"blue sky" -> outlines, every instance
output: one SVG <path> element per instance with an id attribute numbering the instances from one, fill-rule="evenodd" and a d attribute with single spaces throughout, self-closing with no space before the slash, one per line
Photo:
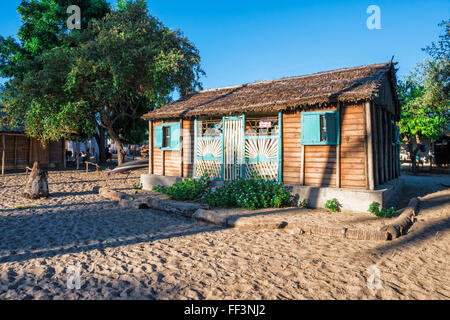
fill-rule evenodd
<path id="1" fill-rule="evenodd" d="M 441 21 L 450 17 L 450 1 L 446 0 L 407 1 L 399 0 L 382 1 L 378 0 L 366 1 L 282 1 L 248 0 L 208 1 L 148 0 L 148 6 L 151 13 L 159 18 L 165 25 L 174 29 L 181 29 L 184 33 L 199 49 L 202 60 L 202 66 L 207 75 L 201 79 L 205 89 L 227 86 L 263 80 L 269 80 L 282 77 L 307 74 L 344 67 L 348 67 L 387 61 L 394 55 L 400 69 L 399 74 L 405 74 L 418 62 L 423 60 L 427 55 L 420 49 L 438 39 L 441 29 L 436 25 Z M 21 0 L 0 2 L 0 35 L 16 35 L 21 21 L 15 9 Z M 365 8 L 373 4 L 381 8 L 381 30 L 370 30 L 365 26 L 368 15 Z"/>

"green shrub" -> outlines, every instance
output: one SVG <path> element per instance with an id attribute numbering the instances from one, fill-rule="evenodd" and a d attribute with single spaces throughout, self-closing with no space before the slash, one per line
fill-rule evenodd
<path id="1" fill-rule="evenodd" d="M 297 204 L 297 207 L 302 208 L 308 208 L 308 199 L 302 199 L 304 200 L 299 200 Z"/>
<path id="2" fill-rule="evenodd" d="M 382 208 L 380 211 L 380 204 L 377 202 L 372 202 L 369 207 L 368 213 L 374 214 L 379 217 L 386 217 L 391 215 L 395 213 L 396 209 L 393 207 L 392 207 L 388 209 Z"/>
<path id="3" fill-rule="evenodd" d="M 227 182 L 224 186 L 210 189 L 202 198 L 201 201 L 213 207 L 240 207 L 252 210 L 260 208 L 277 208 L 288 204 L 291 199 L 290 192 L 286 191 L 283 183 L 274 183 L 258 179 L 251 179 L 247 180 L 241 179 Z"/>
<path id="4" fill-rule="evenodd" d="M 328 211 L 332 213 L 341 211 L 341 209 L 342 205 L 340 204 L 336 198 L 334 198 L 330 200 L 327 200 L 325 207 Z"/>
<path id="5" fill-rule="evenodd" d="M 163 193 L 175 200 L 182 200 L 180 201 L 193 200 L 198 199 L 207 189 L 211 181 L 206 177 L 199 178 L 201 179 L 188 178 L 183 181 L 178 182 L 169 187 L 160 186 L 156 186 L 151 189 L 154 191 Z"/>
<path id="6" fill-rule="evenodd" d="M 132 185 L 134 190 L 138 190 L 141 189 L 141 185 L 140 182 L 135 182 L 137 183 L 133 183 L 133 185 Z"/>

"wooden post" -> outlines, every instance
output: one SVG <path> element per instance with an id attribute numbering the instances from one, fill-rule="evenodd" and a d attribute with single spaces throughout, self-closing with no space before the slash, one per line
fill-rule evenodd
<path id="1" fill-rule="evenodd" d="M 2 134 L 2 165 L 1 172 L 2 176 L 4 176 L 5 168 L 5 155 L 6 151 L 5 150 L 6 146 L 5 139 L 5 134 Z"/>
<path id="2" fill-rule="evenodd" d="M 300 181 L 300 185 L 305 185 L 305 145 L 301 145 L 301 160 Z"/>
<path id="3" fill-rule="evenodd" d="M 379 151 L 380 157 L 379 155 L 380 163 L 379 161 L 380 177 L 380 184 L 384 184 L 386 182 L 384 174 L 384 151 L 383 144 L 384 138 L 383 140 L 384 132 L 383 128 L 384 128 L 383 124 L 382 111 L 381 107 L 377 107 L 378 119 L 378 124 L 379 128 L 378 133 L 379 134 L 378 139 Z"/>
<path id="4" fill-rule="evenodd" d="M 183 165 L 184 167 L 184 162 L 183 155 L 184 157 L 183 142 L 184 133 L 183 124 L 183 119 L 180 119 L 180 177 L 183 177 L 184 171 Z"/>
<path id="5" fill-rule="evenodd" d="M 370 103 L 371 112 L 372 130 L 372 138 L 373 148 L 372 146 L 374 165 L 373 163 L 374 171 L 374 185 L 375 187 L 380 184 L 379 183 L 379 164 L 378 133 L 378 129 L 377 120 L 376 109 L 373 104 L 374 103 Z"/>
<path id="6" fill-rule="evenodd" d="M 154 167 L 153 163 L 154 161 L 153 142 L 153 122 L 151 119 L 149 122 L 149 174 L 153 174 L 154 172 Z"/>
<path id="7" fill-rule="evenodd" d="M 384 132 L 384 160 L 385 180 L 388 181 L 389 181 L 389 164 L 388 157 L 389 159 L 388 138 L 388 134 L 389 130 L 388 127 L 387 114 L 386 110 L 383 110 L 383 121 L 385 129 Z"/>
<path id="8" fill-rule="evenodd" d="M 14 168 L 17 169 L 17 136 L 14 136 Z"/>
<path id="9" fill-rule="evenodd" d="M 374 190 L 375 186 L 374 179 L 374 174 L 373 151 L 372 127 L 371 117 L 371 102 L 366 102 L 364 107 L 365 117 L 365 124 L 366 136 L 365 140 L 366 146 L 366 164 L 367 162 L 366 170 L 367 174 L 366 176 L 368 180 L 367 186 L 370 190 Z"/>
<path id="10" fill-rule="evenodd" d="M 341 186 L 341 138 L 340 140 L 341 126 L 341 107 L 338 101 L 337 105 L 338 117 L 337 116 L 338 124 L 337 122 L 339 136 L 337 137 L 336 154 L 336 188 L 340 188 Z"/>

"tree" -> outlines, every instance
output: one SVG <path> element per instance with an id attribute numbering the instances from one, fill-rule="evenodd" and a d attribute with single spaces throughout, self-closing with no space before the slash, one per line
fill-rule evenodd
<path id="1" fill-rule="evenodd" d="M 417 173 L 416 158 L 422 139 L 427 139 L 434 143 L 448 128 L 450 115 L 449 90 L 450 76 L 449 78 L 450 62 L 449 58 L 450 38 L 450 23 L 445 21 L 439 25 L 445 26 L 444 34 L 440 36 L 440 41 L 424 49 L 433 58 L 418 65 L 414 71 L 405 79 L 398 82 L 398 93 L 401 105 L 401 118 L 398 124 L 399 125 L 401 137 L 406 141 L 412 164 L 412 171 Z"/>
<path id="2" fill-rule="evenodd" d="M 141 142 L 147 127 L 141 118 L 143 114 L 168 102 L 172 94 L 176 91 L 182 96 L 201 87 L 198 79 L 203 72 L 200 67 L 200 59 L 197 48 L 179 31 L 173 31 L 164 26 L 158 19 L 150 15 L 146 8 L 146 1 L 140 1 L 120 1 L 117 9 L 110 12 L 101 20 L 91 19 L 86 29 L 80 31 L 60 34 L 54 42 L 58 44 L 54 48 L 37 50 L 32 58 L 22 60 L 22 65 L 33 64 L 33 72 L 24 72 L 7 83 L 2 98 L 10 123 L 20 120 L 24 121 L 28 134 L 37 138 L 45 144 L 47 141 L 70 137 L 75 133 L 85 136 L 93 135 L 99 140 L 106 130 L 110 136 L 117 144 L 119 165 L 123 160 L 123 142 Z"/>
<path id="3" fill-rule="evenodd" d="M 189 92 L 200 88 L 199 77 L 203 72 L 200 67 L 200 59 L 197 48 L 179 31 L 173 31 L 164 26 L 159 20 L 148 13 L 145 1 L 122 1 L 117 9 L 100 21 L 92 21 L 86 32 L 78 34 L 73 40 L 77 42 L 73 50 L 74 60 L 68 79 L 67 88 L 79 101 L 96 107 L 102 123 L 110 136 L 118 146 L 118 162 L 122 164 L 124 153 L 122 144 L 143 135 L 147 127 L 141 118 L 143 114 L 168 102 L 172 93 L 177 90 L 182 97 Z"/>
<path id="4" fill-rule="evenodd" d="M 0 102 L 3 103 L 6 114 L 0 121 L 12 127 L 24 125 L 29 136 L 37 138 L 45 145 L 46 141 L 77 137 L 84 139 L 97 133 L 94 124 L 95 118 L 87 104 L 78 102 L 74 105 L 72 96 L 64 89 L 71 62 L 70 47 L 74 44 L 68 41 L 68 33 L 80 33 L 87 27 L 90 20 L 102 18 L 111 10 L 109 4 L 104 0 L 23 0 L 17 9 L 23 22 L 18 33 L 18 42 L 12 37 L 4 38 L 0 36 L 0 76 L 10 78 L 0 95 Z M 66 22 L 68 15 L 66 10 L 69 5 L 76 5 L 80 7 L 82 15 L 81 25 L 83 30 L 68 30 Z"/>

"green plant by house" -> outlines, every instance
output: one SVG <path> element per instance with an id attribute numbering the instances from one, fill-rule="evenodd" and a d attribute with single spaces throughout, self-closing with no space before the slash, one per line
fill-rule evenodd
<path id="1" fill-rule="evenodd" d="M 141 189 L 141 185 L 140 182 L 137 182 L 132 184 L 134 190 L 138 190 Z"/>
<path id="2" fill-rule="evenodd" d="M 218 188 L 212 188 L 202 197 L 202 201 L 213 207 L 240 207 L 252 210 L 260 208 L 277 208 L 288 204 L 291 199 L 290 193 L 285 189 L 284 184 L 270 182 L 260 179 L 253 179 L 249 180 L 239 179 L 227 183 L 223 186 Z"/>
<path id="3" fill-rule="evenodd" d="M 333 213 L 341 211 L 341 209 L 342 205 L 340 204 L 336 198 L 334 198 L 326 201 L 325 207 L 329 212 Z"/>
<path id="4" fill-rule="evenodd" d="M 180 201 L 193 200 L 198 199 L 207 189 L 211 181 L 206 177 L 199 178 L 201 179 L 188 178 L 182 181 L 176 183 L 169 187 L 159 186 L 155 186 L 151 189 L 154 191 L 163 193 L 167 195 L 171 198 L 175 200 L 182 200 Z"/>
<path id="5" fill-rule="evenodd" d="M 303 200 L 299 200 L 297 204 L 297 207 L 302 208 L 308 208 L 308 199 L 301 199 Z"/>
<path id="6" fill-rule="evenodd" d="M 379 217 L 386 217 L 391 215 L 395 213 L 396 209 L 393 207 L 388 208 L 390 209 L 382 208 L 380 211 L 380 204 L 377 202 L 372 202 L 369 207 L 369 208 L 368 212 L 375 215 Z"/>

